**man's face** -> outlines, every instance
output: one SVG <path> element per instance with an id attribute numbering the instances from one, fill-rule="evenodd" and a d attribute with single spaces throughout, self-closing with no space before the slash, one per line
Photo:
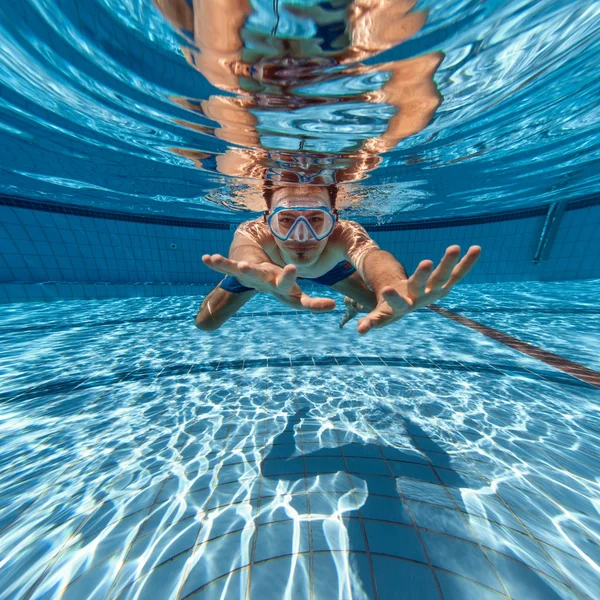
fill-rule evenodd
<path id="1" fill-rule="evenodd" d="M 312 218 L 318 218 L 321 213 L 316 210 L 314 214 L 309 211 L 294 211 L 293 206 L 308 207 L 312 206 L 319 207 L 325 206 L 331 209 L 331 205 L 327 188 L 316 186 L 291 186 L 274 190 L 272 201 L 272 210 L 282 205 L 290 208 L 289 215 L 287 210 L 280 216 L 292 220 L 299 216 L 304 216 L 310 223 Z M 316 262 L 327 245 L 328 238 L 318 241 L 313 238 L 302 242 L 290 239 L 283 241 L 275 238 L 275 242 L 279 248 L 282 256 L 288 264 L 310 266 Z"/>

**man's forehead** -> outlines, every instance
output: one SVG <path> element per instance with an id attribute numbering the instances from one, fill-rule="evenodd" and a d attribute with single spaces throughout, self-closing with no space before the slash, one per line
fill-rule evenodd
<path id="1" fill-rule="evenodd" d="M 297 204 L 295 205 L 306 204 L 329 204 L 329 195 L 326 188 L 316 186 L 296 187 L 291 187 L 279 188 L 273 193 L 273 200 L 277 203 L 283 202 Z"/>

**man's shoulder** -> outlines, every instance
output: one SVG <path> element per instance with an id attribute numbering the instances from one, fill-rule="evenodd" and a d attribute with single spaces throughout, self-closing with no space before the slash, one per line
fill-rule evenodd
<path id="1" fill-rule="evenodd" d="M 358 235 L 369 237 L 368 234 L 362 225 L 355 221 L 344 219 L 340 219 L 337 223 L 332 236 L 333 237 L 341 242 L 350 238 L 354 238 Z"/>
<path id="2" fill-rule="evenodd" d="M 271 240 L 272 235 L 262 217 L 259 218 L 243 222 L 236 228 L 235 236 L 242 236 L 255 242 L 263 246 Z"/>

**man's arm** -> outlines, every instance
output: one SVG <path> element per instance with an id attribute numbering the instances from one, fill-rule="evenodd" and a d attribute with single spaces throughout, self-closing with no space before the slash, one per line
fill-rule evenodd
<path id="1" fill-rule="evenodd" d="M 239 293 L 233 293 L 225 290 L 218 286 L 209 293 L 204 299 L 195 320 L 195 324 L 197 328 L 203 331 L 214 331 L 218 329 L 238 311 L 256 294 L 255 290 L 244 291 Z"/>
<path id="2" fill-rule="evenodd" d="M 478 246 L 471 246 L 462 259 L 460 247 L 455 245 L 448 247 L 443 258 L 433 271 L 433 261 L 422 260 L 410 278 L 401 264 L 393 255 L 380 249 L 361 226 L 352 222 L 346 222 L 346 230 L 341 238 L 345 241 L 346 255 L 375 294 L 377 301 L 377 307 L 365 317 L 359 320 L 358 332 L 363 334 L 374 328 L 384 327 L 413 311 L 433 303 L 447 295 L 455 284 L 459 282 L 468 273 L 478 260 L 482 249 Z"/>
<path id="3" fill-rule="evenodd" d="M 368 234 L 362 226 L 355 222 L 345 221 L 343 225 L 343 231 L 341 239 L 346 257 L 358 271 L 362 278 L 369 287 L 380 298 L 381 289 L 387 285 L 391 285 L 395 282 L 405 281 L 407 277 L 406 271 L 401 263 L 389 252 L 380 249 L 376 243 Z"/>
<path id="4" fill-rule="evenodd" d="M 214 331 L 218 329 L 248 302 L 256 293 L 254 289 L 237 293 L 231 292 L 221 288 L 220 285 L 211 291 L 204 299 L 195 320 L 196 327 L 203 331 Z M 271 261 L 261 247 L 255 242 L 239 231 L 247 224 L 243 224 L 235 233 L 229 251 L 229 258 L 238 261 L 242 260 L 252 264 L 258 264 Z"/>

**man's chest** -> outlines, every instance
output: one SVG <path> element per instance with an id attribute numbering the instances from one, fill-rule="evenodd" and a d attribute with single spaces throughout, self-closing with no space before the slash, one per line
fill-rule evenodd
<path id="1" fill-rule="evenodd" d="M 315 263 L 310 265 L 304 265 L 299 262 L 286 261 L 276 247 L 266 250 L 268 255 L 274 263 L 282 267 L 288 264 L 295 264 L 297 269 L 298 277 L 314 279 L 323 276 L 331 270 L 341 261 L 345 259 L 344 253 L 336 248 L 326 248 Z"/>

